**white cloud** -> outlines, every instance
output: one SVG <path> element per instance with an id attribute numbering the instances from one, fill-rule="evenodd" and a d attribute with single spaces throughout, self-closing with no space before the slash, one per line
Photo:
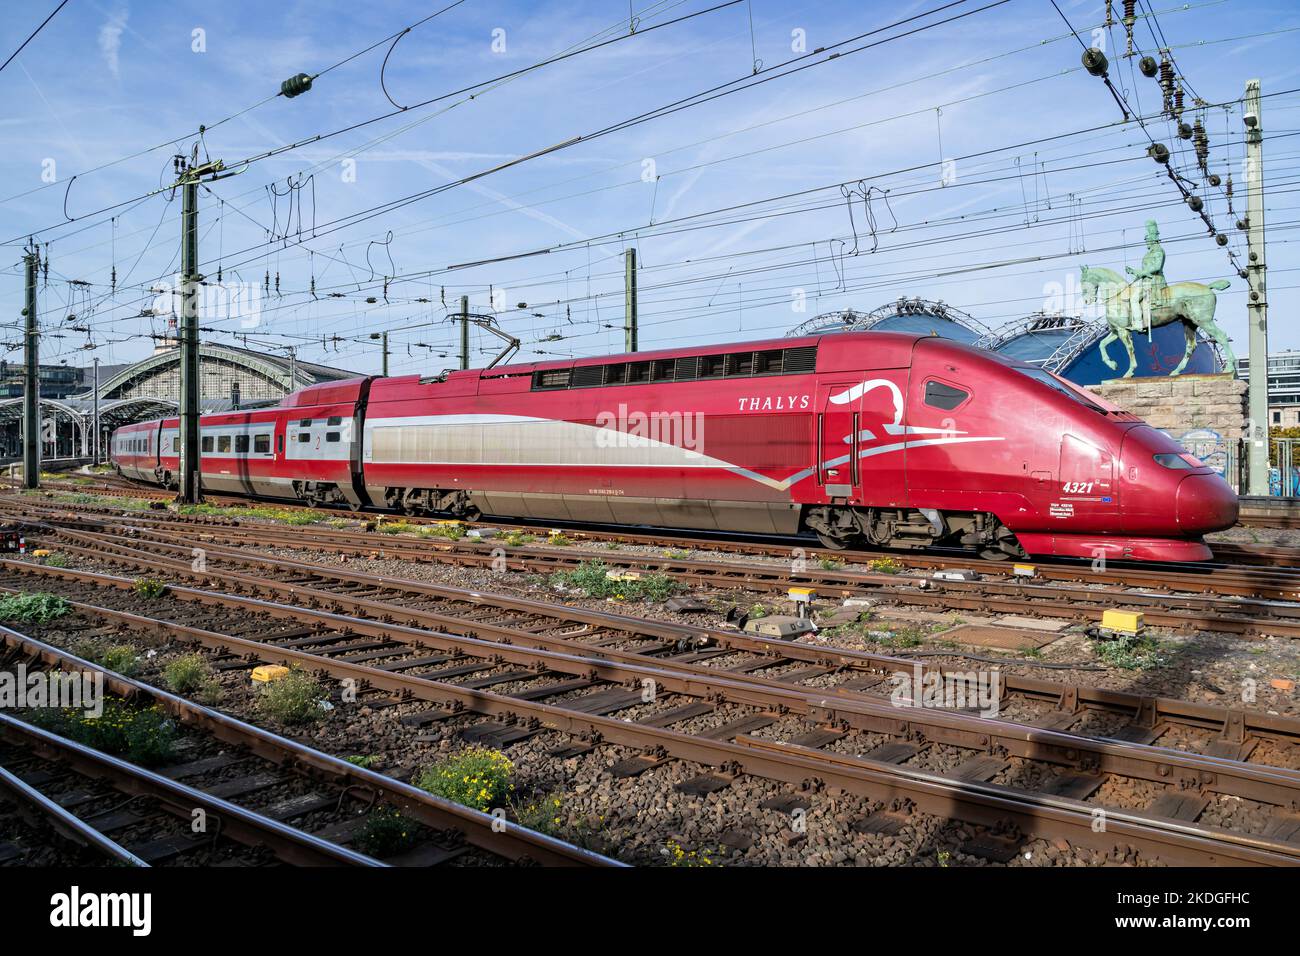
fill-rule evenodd
<path id="1" fill-rule="evenodd" d="M 101 53 L 109 70 L 116 78 L 119 74 L 119 54 L 121 43 L 121 36 L 124 31 L 129 14 L 128 10 L 123 8 L 109 15 L 104 25 L 100 29 L 98 36 L 98 42 Z"/>

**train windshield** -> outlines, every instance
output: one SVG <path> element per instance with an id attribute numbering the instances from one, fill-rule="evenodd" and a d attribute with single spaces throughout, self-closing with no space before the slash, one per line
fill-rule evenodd
<path id="1" fill-rule="evenodd" d="M 1105 414 L 1107 410 L 1081 390 L 1074 387 L 1069 383 L 1045 370 L 1037 368 L 1014 366 L 1018 372 L 1055 390 L 1099 412 Z"/>

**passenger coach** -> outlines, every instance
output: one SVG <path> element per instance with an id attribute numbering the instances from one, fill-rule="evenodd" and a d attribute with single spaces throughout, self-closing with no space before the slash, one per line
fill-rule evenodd
<path id="1" fill-rule="evenodd" d="M 1210 557 L 1201 535 L 1235 524 L 1237 503 L 1231 488 L 1169 438 L 1100 398 L 1043 370 L 944 339 L 872 331 L 448 372 L 428 377 L 369 378 L 314 386 L 290 395 L 278 408 L 203 416 L 201 478 L 205 489 L 419 513 L 446 513 L 787 534 L 811 530 L 830 548 L 866 543 L 895 547 L 960 546 L 991 556 L 1037 554 L 1195 561 Z M 176 419 L 124 427 L 114 435 L 113 457 L 124 476 L 171 484 L 178 468 Z"/>

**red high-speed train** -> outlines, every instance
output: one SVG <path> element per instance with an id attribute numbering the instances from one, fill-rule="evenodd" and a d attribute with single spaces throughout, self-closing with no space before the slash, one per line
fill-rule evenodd
<path id="1" fill-rule="evenodd" d="M 364 378 L 301 389 L 273 408 L 208 415 L 201 420 L 201 483 L 206 490 L 470 517 L 485 515 L 781 534 L 813 531 L 828 548 L 862 543 L 895 547 L 960 546 L 988 556 L 1050 555 L 1184 561 L 1211 557 L 1200 536 L 1235 524 L 1238 502 L 1228 484 L 1167 436 L 1081 388 L 1040 369 L 937 337 L 870 332 L 846 333 L 447 372 L 430 377 Z M 178 421 L 174 418 L 122 427 L 113 436 L 112 459 L 123 476 L 170 486 L 178 471 Z"/>

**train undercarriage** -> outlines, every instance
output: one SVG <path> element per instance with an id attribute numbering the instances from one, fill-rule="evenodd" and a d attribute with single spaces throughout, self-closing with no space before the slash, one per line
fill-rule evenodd
<path id="1" fill-rule="evenodd" d="M 470 492 L 461 489 L 447 490 L 420 488 L 409 488 L 389 487 L 384 489 L 385 505 L 390 509 L 403 511 L 406 515 L 437 514 L 448 514 L 467 520 L 478 520 L 481 516 L 479 509 L 473 504 Z"/>
<path id="2" fill-rule="evenodd" d="M 987 559 L 1023 558 L 1026 554 L 1013 533 L 993 514 L 981 512 L 944 512 L 936 509 L 866 508 L 827 505 L 809 508 L 804 515 L 804 523 L 828 549 L 841 550 L 867 544 L 878 547 L 921 549 L 939 546 L 966 548 Z"/>

